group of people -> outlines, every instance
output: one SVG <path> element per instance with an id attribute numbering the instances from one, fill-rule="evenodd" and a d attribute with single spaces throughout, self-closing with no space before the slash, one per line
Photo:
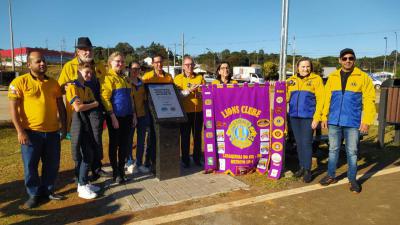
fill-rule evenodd
<path id="1" fill-rule="evenodd" d="M 116 51 L 109 56 L 107 66 L 94 62 L 93 45 L 88 37 L 79 37 L 76 46 L 76 57 L 65 64 L 57 81 L 46 76 L 47 66 L 45 56 L 39 51 L 30 51 L 27 57 L 27 66 L 30 72 L 16 78 L 10 83 L 8 95 L 12 120 L 17 131 L 24 165 L 24 179 L 29 198 L 24 205 L 28 208 L 36 207 L 42 198 L 60 201 L 64 197 L 54 193 L 54 187 L 60 163 L 60 141 L 68 136 L 71 140 L 71 151 L 75 166 L 74 172 L 78 196 L 85 199 L 95 199 L 100 188 L 90 183 L 103 176 L 112 178 L 115 183 L 122 183 L 126 182 L 125 167 L 129 173 L 147 173 L 155 169 L 156 157 L 155 152 L 156 138 L 153 120 L 148 108 L 144 85 L 148 83 L 174 83 L 180 90 L 182 96 L 184 109 L 188 116 L 188 122 L 180 124 L 181 138 L 182 163 L 185 168 L 190 167 L 190 133 L 194 137 L 193 161 L 197 166 L 202 166 L 201 157 L 202 106 L 198 87 L 204 83 L 203 77 L 194 73 L 194 60 L 187 55 L 183 60 L 183 73 L 173 79 L 171 75 L 163 71 L 163 57 L 159 55 L 152 56 L 152 70 L 142 74 L 140 63 L 134 62 L 129 65 L 129 72 L 127 77 L 124 54 Z M 109 138 L 108 153 L 113 175 L 102 170 L 103 148 L 102 134 L 104 120 L 107 124 Z M 226 63 L 222 73 L 221 82 L 225 82 L 230 66 Z M 135 159 L 132 153 L 135 128 L 137 148 Z M 38 170 L 40 160 L 42 164 L 42 174 L 40 178 Z"/>
<path id="2" fill-rule="evenodd" d="M 27 59 L 28 73 L 15 78 L 9 86 L 9 99 L 12 119 L 18 134 L 18 140 L 21 145 L 25 184 L 29 197 L 25 204 L 27 208 L 36 207 L 42 198 L 60 200 L 64 197 L 54 193 L 54 186 L 60 164 L 60 141 L 70 134 L 72 158 L 75 163 L 74 173 L 79 197 L 86 199 L 95 199 L 101 188 L 90 183 L 103 176 L 112 176 L 113 181 L 118 184 L 126 183 L 125 167 L 129 173 L 147 173 L 155 170 L 156 158 L 156 136 L 153 119 L 148 107 L 145 87 L 146 83 L 174 83 L 180 93 L 184 110 L 187 114 L 187 122 L 180 124 L 181 161 L 184 168 L 191 167 L 190 150 L 190 136 L 194 136 L 193 161 L 195 165 L 202 166 L 202 130 L 203 126 L 202 103 L 199 87 L 205 83 L 202 76 L 194 73 L 194 60 L 189 56 L 183 57 L 183 72 L 174 78 L 163 70 L 163 57 L 159 55 L 152 56 L 152 70 L 143 74 L 139 63 L 135 62 L 128 64 L 129 76 L 125 71 L 125 59 L 123 53 L 115 52 L 109 56 L 107 66 L 94 62 L 93 45 L 88 37 L 79 37 L 76 46 L 76 57 L 65 64 L 57 81 L 46 76 L 47 65 L 45 58 L 40 51 L 29 52 Z M 348 177 L 353 191 L 359 192 L 360 187 L 355 180 L 358 134 L 367 131 L 375 113 L 373 103 L 375 97 L 372 82 L 364 72 L 354 66 L 355 55 L 352 50 L 346 49 L 341 52 L 339 60 L 343 67 L 330 75 L 324 90 L 321 78 L 312 73 L 312 62 L 308 59 L 301 59 L 297 65 L 298 73 L 288 80 L 289 114 L 299 153 L 300 169 L 295 176 L 304 176 L 304 182 L 311 182 L 311 154 L 312 132 L 320 121 L 323 128 L 329 127 L 330 148 L 328 176 L 321 180 L 321 184 L 326 185 L 336 182 L 335 175 L 336 163 L 342 135 L 344 135 L 348 155 L 349 171 Z M 238 83 L 232 77 L 229 63 L 221 62 L 216 70 L 217 78 L 211 84 L 221 84 Z M 104 121 L 107 125 L 109 138 L 108 151 L 112 171 L 112 175 L 102 170 L 103 148 L 102 134 Z M 132 155 L 134 131 L 136 130 L 136 158 Z M 39 161 L 42 161 L 42 177 L 38 172 Z"/>
<path id="3" fill-rule="evenodd" d="M 371 78 L 364 72 L 355 66 L 356 56 L 352 49 L 346 48 L 341 51 L 339 57 L 340 68 L 329 75 L 325 87 L 321 77 L 313 73 L 313 66 L 311 60 L 307 58 L 300 59 L 297 64 L 297 73 L 287 80 L 287 91 L 289 107 L 288 115 L 295 139 L 297 148 L 300 169 L 295 174 L 296 177 L 303 177 L 303 182 L 308 183 L 312 181 L 311 164 L 312 154 L 313 132 L 320 123 L 322 129 L 328 128 L 329 145 L 328 174 L 319 181 L 321 185 L 326 186 L 337 182 L 335 173 L 340 150 L 344 138 L 348 168 L 347 175 L 350 186 L 350 191 L 357 193 L 361 192 L 361 185 L 356 181 L 357 167 L 357 157 L 360 134 L 364 134 L 368 132 L 369 127 L 374 121 L 376 112 L 375 105 L 375 90 Z"/>

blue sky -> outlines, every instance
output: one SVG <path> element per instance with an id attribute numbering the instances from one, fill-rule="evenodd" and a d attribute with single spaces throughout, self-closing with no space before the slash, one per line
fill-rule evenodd
<path id="1" fill-rule="evenodd" d="M 89 36 L 95 46 L 112 47 L 119 42 L 128 42 L 134 47 L 149 45 L 153 40 L 173 49 L 176 42 L 179 53 L 182 33 L 184 32 L 186 41 L 185 52 L 196 55 L 206 52 L 207 47 L 213 51 L 228 49 L 232 51 L 246 50 L 250 52 L 262 49 L 267 53 L 278 53 L 280 44 L 281 0 L 249 0 L 245 1 L 221 0 L 203 0 L 199 1 L 169 0 L 136 1 L 120 0 L 109 1 L 101 0 L 94 1 L 72 0 L 67 1 L 57 0 L 12 0 L 14 35 L 15 46 L 46 47 L 46 39 L 49 49 L 60 49 L 61 40 L 65 39 L 66 50 L 73 51 L 74 39 L 79 36 Z M 400 35 L 400 1 L 396 0 L 290 0 L 289 17 L 289 42 L 296 36 L 295 47 L 297 53 L 314 58 L 329 55 L 336 56 L 341 49 L 347 47 L 354 48 L 358 57 L 383 55 L 385 51 L 385 43 L 384 36 L 388 37 L 388 53 L 395 49 L 395 30 Z M 0 48 L 6 49 L 10 47 L 8 20 L 8 0 L 0 0 Z M 292 47 L 288 45 L 288 53 L 291 54 Z"/>

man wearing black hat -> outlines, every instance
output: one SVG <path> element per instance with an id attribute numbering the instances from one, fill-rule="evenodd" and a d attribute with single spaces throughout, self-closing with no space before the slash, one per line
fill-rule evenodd
<path id="1" fill-rule="evenodd" d="M 355 66 L 356 55 L 352 49 L 347 48 L 340 51 L 339 63 L 341 64 L 341 68 L 331 73 L 328 78 L 325 88 L 325 99 L 321 124 L 322 128 L 328 128 L 329 134 L 329 150 L 328 175 L 320 180 L 321 185 L 326 186 L 337 182 L 335 175 L 339 153 L 342 142 L 342 136 L 344 137 L 348 166 L 348 170 L 347 174 L 350 185 L 350 191 L 357 193 L 361 192 L 361 185 L 356 181 L 357 167 L 357 159 L 358 145 L 360 133 L 367 133 L 370 125 L 374 122 L 376 110 L 375 107 L 375 90 L 371 78 L 364 72 Z"/>
<path id="2" fill-rule="evenodd" d="M 85 82 L 84 85 L 90 87 L 97 101 L 101 103 L 100 94 L 100 83 L 106 73 L 106 70 L 102 62 L 96 63 L 94 61 L 93 45 L 88 37 L 79 37 L 76 46 L 76 54 L 77 56 L 65 64 L 58 79 L 58 83 L 59 83 L 63 92 L 65 93 L 66 86 L 78 78 L 78 65 L 81 63 L 86 63 L 88 62 L 93 64 L 95 73 L 90 82 Z M 103 166 L 101 161 L 103 157 L 102 139 L 103 123 L 104 119 L 102 107 L 100 105 L 99 110 L 90 113 L 92 130 L 94 134 L 94 141 L 97 147 L 92 165 L 92 180 L 97 180 L 101 176 L 110 176 L 100 168 Z M 72 108 L 66 100 L 67 116 L 67 123 L 68 131 L 70 131 Z"/>

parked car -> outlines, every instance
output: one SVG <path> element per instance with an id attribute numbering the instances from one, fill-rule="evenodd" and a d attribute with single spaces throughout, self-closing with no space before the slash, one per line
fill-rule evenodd
<path id="1" fill-rule="evenodd" d="M 217 77 L 213 74 L 204 74 L 204 76 L 203 77 L 206 83 L 212 83 L 216 78 Z"/>
<path id="2" fill-rule="evenodd" d="M 371 78 L 373 82 L 373 84 L 376 90 L 379 90 L 382 84 L 382 81 L 376 78 L 371 76 Z"/>

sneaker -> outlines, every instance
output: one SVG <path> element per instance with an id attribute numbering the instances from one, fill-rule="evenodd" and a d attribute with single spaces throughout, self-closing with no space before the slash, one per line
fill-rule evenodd
<path id="1" fill-rule="evenodd" d="M 39 202 L 39 197 L 37 196 L 32 196 L 25 202 L 24 206 L 29 209 L 37 207 Z"/>
<path id="2" fill-rule="evenodd" d="M 97 197 L 97 194 L 91 190 L 88 184 L 86 185 L 79 185 L 78 188 L 78 195 L 80 198 L 87 199 L 93 199 Z"/>
<path id="3" fill-rule="evenodd" d="M 312 180 L 312 174 L 310 170 L 304 170 L 303 182 L 306 183 L 310 183 Z"/>
<path id="4" fill-rule="evenodd" d="M 132 164 L 127 167 L 127 172 L 131 174 L 135 174 L 138 173 L 138 170 L 135 164 Z"/>
<path id="5" fill-rule="evenodd" d="M 305 171 L 305 170 L 302 166 L 299 170 L 294 173 L 294 177 L 299 178 L 303 176 Z"/>
<path id="6" fill-rule="evenodd" d="M 53 200 L 60 201 L 58 200 L 63 200 L 67 199 L 63 196 L 58 194 L 52 193 L 47 196 L 49 200 Z"/>
<path id="7" fill-rule="evenodd" d="M 327 186 L 331 184 L 337 183 L 337 180 L 334 178 L 330 176 L 326 176 L 320 180 L 319 183 L 323 186 Z"/>
<path id="8" fill-rule="evenodd" d="M 90 184 L 86 184 L 89 186 L 90 190 L 92 190 L 94 192 L 98 192 L 102 189 L 100 187 Z"/>
<path id="9" fill-rule="evenodd" d="M 352 181 L 348 184 L 350 185 L 350 189 L 349 190 L 354 193 L 360 193 L 362 189 L 361 185 L 360 184 L 359 185 L 357 181 Z"/>
<path id="10" fill-rule="evenodd" d="M 150 169 L 143 165 L 142 165 L 138 167 L 139 172 L 144 173 L 149 173 L 150 171 Z"/>

